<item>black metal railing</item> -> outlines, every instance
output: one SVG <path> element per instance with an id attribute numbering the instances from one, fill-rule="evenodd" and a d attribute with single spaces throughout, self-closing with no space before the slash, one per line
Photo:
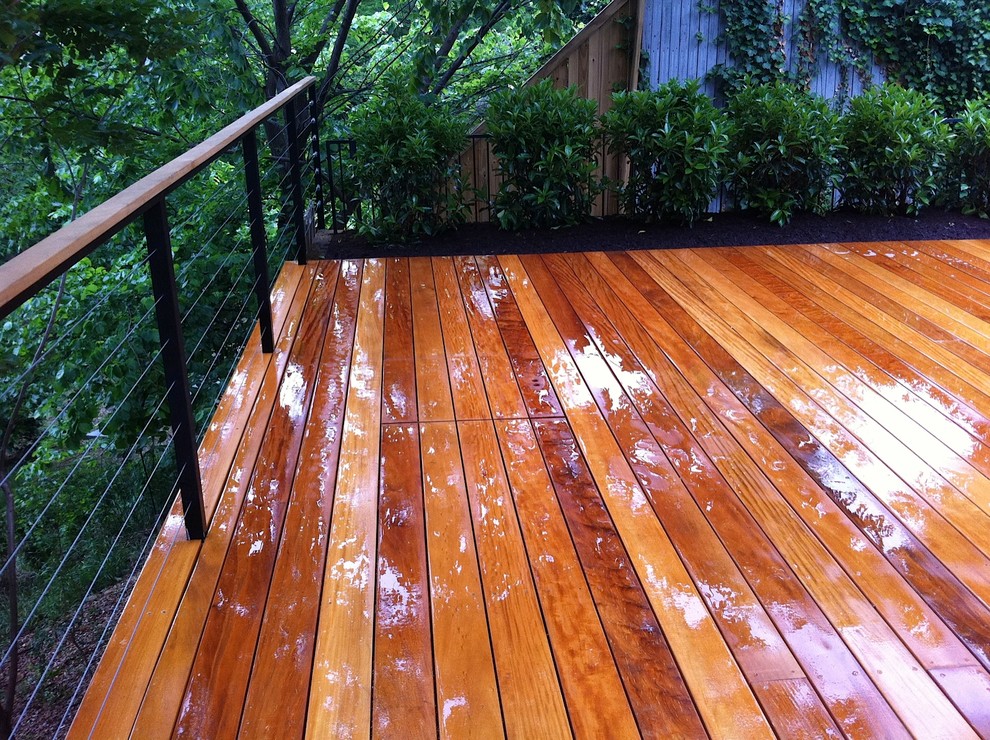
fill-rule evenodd
<path id="1" fill-rule="evenodd" d="M 373 224 L 379 213 L 380 207 L 367 183 L 362 180 L 362 166 L 356 140 L 343 138 L 325 140 L 327 200 L 327 209 L 330 215 L 329 228 L 337 233 L 352 228 L 365 216 Z M 452 161 L 457 180 L 449 180 L 443 184 L 445 196 L 455 187 L 463 193 L 463 215 L 471 222 L 486 222 L 491 220 L 495 197 L 502 184 L 503 178 L 489 134 L 477 133 L 466 136 L 464 147 Z M 599 176 L 615 180 L 619 176 L 617 159 L 602 140 L 596 145 L 594 157 Z M 602 193 L 596 200 L 593 211 L 596 216 L 618 212 L 613 193 Z"/>
<path id="2" fill-rule="evenodd" d="M 314 79 L 306 79 L 0 267 L 0 436 L 0 487 L 7 502 L 0 570 L 0 684 L 0 729 L 28 735 L 31 727 L 45 727 L 47 734 L 62 733 L 160 527 L 178 495 L 187 536 L 200 539 L 208 532 L 210 507 L 204 495 L 198 448 L 252 331 L 257 331 L 262 352 L 272 353 L 275 343 L 271 299 L 271 276 L 288 258 L 305 263 L 314 229 L 323 227 L 323 160 L 312 96 Z"/>

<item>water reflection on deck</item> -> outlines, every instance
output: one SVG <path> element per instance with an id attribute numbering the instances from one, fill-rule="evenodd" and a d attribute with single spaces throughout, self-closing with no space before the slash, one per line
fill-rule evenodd
<path id="1" fill-rule="evenodd" d="M 200 451 L 214 524 L 204 544 L 183 542 L 178 519 L 164 528 L 72 726 L 77 736 L 301 737 L 784 736 L 965 737 L 990 733 L 990 245 L 977 241 L 465 258 L 398 258 L 285 266 L 273 296 L 280 343 L 270 358 L 249 345 Z"/>

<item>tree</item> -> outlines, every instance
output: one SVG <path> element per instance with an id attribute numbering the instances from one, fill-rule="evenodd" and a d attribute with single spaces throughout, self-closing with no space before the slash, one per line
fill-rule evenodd
<path id="1" fill-rule="evenodd" d="M 419 92 L 439 95 L 469 63 L 491 33 L 512 32 L 522 36 L 542 35 L 555 42 L 571 25 L 566 13 L 585 10 L 576 0 L 459 0 L 455 2 L 404 0 L 395 5 L 377 0 L 315 0 L 307 4 L 298 1 L 277 0 L 267 3 L 234 0 L 244 38 L 248 40 L 251 58 L 262 76 L 266 95 L 271 97 L 299 77 L 312 74 L 319 78 L 316 102 L 319 113 L 338 98 L 346 99 L 366 92 L 385 71 L 402 59 L 410 61 L 415 71 Z M 373 19 L 372 29 L 362 20 Z"/>

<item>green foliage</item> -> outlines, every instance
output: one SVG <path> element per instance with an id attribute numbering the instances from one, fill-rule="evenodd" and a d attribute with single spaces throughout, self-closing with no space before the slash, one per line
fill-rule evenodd
<path id="1" fill-rule="evenodd" d="M 958 201 L 965 213 L 990 219 L 990 97 L 984 97 L 980 99 L 968 102 L 955 129 L 950 150 L 951 167 L 958 189 Z"/>
<path id="2" fill-rule="evenodd" d="M 990 92 L 990 3 L 967 0 L 808 0 L 795 24 L 797 62 L 788 74 L 782 37 L 785 24 L 779 0 L 721 0 L 720 9 L 723 19 L 723 37 L 733 65 L 716 67 L 711 75 L 723 82 L 730 93 L 748 75 L 760 83 L 790 78 L 805 86 L 815 77 L 821 58 L 837 64 L 845 75 L 852 69 L 870 84 L 872 60 L 884 68 L 889 79 L 934 95 L 943 111 L 949 113 L 960 110 L 966 100 Z M 840 80 L 840 95 L 848 86 L 848 79 Z"/>
<path id="3" fill-rule="evenodd" d="M 889 77 L 902 82 L 905 86 L 932 94 L 945 112 L 958 111 L 968 99 L 990 91 L 990 4 L 968 0 L 839 0 L 849 38 L 853 43 L 873 53 L 879 62 L 887 68 Z"/>
<path id="4" fill-rule="evenodd" d="M 818 72 L 820 60 L 825 59 L 838 67 L 839 79 L 834 99 L 842 104 L 848 98 L 850 83 L 849 74 L 853 70 L 867 86 L 872 84 L 872 66 L 870 54 L 851 38 L 848 31 L 848 23 L 841 6 L 843 0 L 808 0 L 797 20 L 795 32 L 797 41 L 796 47 L 797 61 L 795 76 L 797 83 L 808 88 Z"/>
<path id="5" fill-rule="evenodd" d="M 768 84 L 784 78 L 786 66 L 783 36 L 784 20 L 779 3 L 768 0 L 722 0 L 719 6 L 723 22 L 720 40 L 725 44 L 732 61 L 731 65 L 718 65 L 710 72 L 710 76 L 719 81 L 722 90 L 730 95 L 744 84 Z"/>
<path id="6" fill-rule="evenodd" d="M 360 168 L 358 180 L 371 204 L 359 226 L 361 232 L 379 241 L 404 241 L 419 235 L 432 235 L 463 221 L 463 196 L 456 156 L 464 146 L 468 127 L 463 120 L 451 114 L 447 108 L 435 100 L 430 105 L 410 88 L 393 81 L 379 94 L 355 110 L 350 119 L 352 134 L 357 143 L 356 166 Z"/>
<path id="7" fill-rule="evenodd" d="M 695 81 L 684 83 L 672 80 L 654 92 L 617 93 L 613 97 L 613 106 L 602 120 L 607 139 L 611 148 L 628 156 L 630 163 L 628 182 L 619 190 L 625 212 L 653 220 L 693 223 L 708 207 L 718 188 L 728 144 L 727 127 L 724 117 Z"/>
<path id="8" fill-rule="evenodd" d="M 930 95 L 888 84 L 869 91 L 851 101 L 839 124 L 842 145 L 841 162 L 841 185 L 843 202 L 863 212 L 894 214 L 914 213 L 930 203 L 936 193 L 944 165 L 950 132 L 935 111 L 936 103 Z"/>
<path id="9" fill-rule="evenodd" d="M 164 59 L 180 51 L 186 45 L 183 29 L 198 22 L 199 7 L 193 2 L 173 2 L 164 4 L 155 0 L 21 0 L 0 5 L 0 64 L 26 59 L 30 64 L 47 66 L 51 70 L 65 62 L 67 53 L 77 58 L 97 59 L 109 53 L 121 52 L 133 59 Z M 63 77 L 70 78 L 75 71 L 71 66 L 60 69 Z"/>
<path id="10" fill-rule="evenodd" d="M 554 227 L 579 223 L 590 215 L 593 199 L 601 187 L 595 180 L 594 151 L 599 135 L 596 123 L 597 102 L 580 98 L 575 87 L 555 90 L 551 79 L 532 86 L 505 90 L 492 96 L 487 118 L 487 127 L 503 181 L 495 200 L 495 212 L 501 227 L 510 229 Z"/>
<path id="11" fill-rule="evenodd" d="M 744 88 L 730 100 L 728 108 L 731 125 L 730 140 L 729 187 L 737 204 L 768 216 L 772 222 L 784 225 L 799 211 L 825 212 L 830 208 L 835 162 L 836 116 L 824 101 L 785 83 Z"/>

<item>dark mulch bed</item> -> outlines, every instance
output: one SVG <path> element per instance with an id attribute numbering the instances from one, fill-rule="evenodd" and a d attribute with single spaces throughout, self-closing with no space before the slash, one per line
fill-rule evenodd
<path id="1" fill-rule="evenodd" d="M 318 256 L 330 258 L 368 257 L 389 254 L 440 255 L 559 252 L 757 245 L 962 239 L 990 239 L 990 221 L 954 212 L 930 209 L 915 217 L 867 216 L 850 212 L 837 212 L 827 216 L 799 215 L 787 226 L 779 227 L 750 215 L 739 213 L 715 214 L 691 228 L 634 222 L 622 217 L 599 218 L 578 226 L 552 230 L 505 232 L 490 224 L 465 224 L 455 231 L 413 244 L 397 246 L 374 245 L 351 233 L 339 234 L 319 233 L 314 248 Z"/>

